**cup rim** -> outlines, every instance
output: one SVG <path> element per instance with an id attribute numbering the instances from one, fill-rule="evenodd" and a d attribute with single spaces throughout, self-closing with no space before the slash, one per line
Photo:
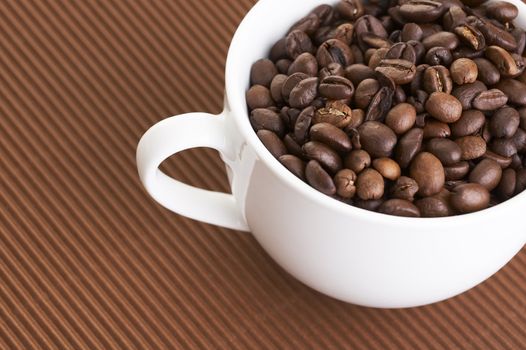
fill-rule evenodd
<path id="1" fill-rule="evenodd" d="M 429 225 L 438 225 L 450 227 L 461 222 L 465 223 L 469 221 L 476 222 L 480 219 L 505 215 L 511 207 L 526 207 L 526 190 L 511 198 L 494 206 L 476 212 L 452 216 L 434 218 L 406 217 L 390 215 L 364 209 L 347 204 L 325 195 L 298 178 L 279 162 L 261 142 L 254 131 L 249 121 L 245 97 L 245 88 L 236 82 L 236 67 L 234 57 L 240 54 L 242 46 L 240 40 L 250 21 L 254 20 L 258 11 L 265 6 L 269 6 L 270 0 L 259 0 L 249 11 L 239 24 L 231 42 L 227 57 L 225 70 L 226 100 L 228 104 L 230 117 L 234 119 L 237 126 L 247 143 L 251 145 L 259 159 L 277 176 L 289 186 L 311 200 L 347 216 L 354 216 L 358 215 L 363 219 L 393 225 L 415 226 L 423 228 Z M 526 13 L 526 4 L 518 0 L 503 0 L 513 4 L 519 8 L 519 13 Z M 335 2 L 335 0 L 320 0 L 319 4 Z M 292 18 L 289 24 L 293 24 L 296 18 Z"/>

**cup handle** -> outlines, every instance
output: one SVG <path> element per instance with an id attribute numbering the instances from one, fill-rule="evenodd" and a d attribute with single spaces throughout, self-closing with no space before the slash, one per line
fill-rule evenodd
<path id="1" fill-rule="evenodd" d="M 168 118 L 159 122 L 148 130 L 142 137 L 138 145 L 136 157 L 139 176 L 148 193 L 159 203 L 170 210 L 193 219 L 236 230 L 249 231 L 249 227 L 237 206 L 235 197 L 231 194 L 200 189 L 183 183 L 168 176 L 159 169 L 160 164 L 169 157 L 183 150 L 198 147 L 209 147 L 217 150 L 223 155 L 223 159 L 228 159 L 228 155 L 234 154 L 233 150 L 229 149 L 225 132 L 225 114 L 213 115 L 205 113 L 190 113 Z"/>

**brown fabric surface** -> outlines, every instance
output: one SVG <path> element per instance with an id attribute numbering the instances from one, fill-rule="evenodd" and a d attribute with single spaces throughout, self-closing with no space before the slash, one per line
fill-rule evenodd
<path id="1" fill-rule="evenodd" d="M 250 349 L 254 348 L 443 349 L 515 349 L 526 348 L 526 250 L 522 251 L 509 265 L 485 283 L 459 297 L 427 307 L 404 310 L 382 310 L 362 308 L 336 301 L 307 288 L 282 271 L 264 252 L 249 234 L 234 232 L 185 219 L 156 205 L 139 184 L 134 158 L 136 143 L 149 126 L 166 117 L 188 111 L 220 112 L 222 105 L 224 63 L 229 41 L 240 19 L 255 1 L 250 0 L 82 1 L 6 1 L 0 4 L 0 349 L 179 349 L 202 348 Z M 227 190 L 222 163 L 212 151 L 194 150 L 170 160 L 166 166 L 171 175 L 203 188 Z"/>

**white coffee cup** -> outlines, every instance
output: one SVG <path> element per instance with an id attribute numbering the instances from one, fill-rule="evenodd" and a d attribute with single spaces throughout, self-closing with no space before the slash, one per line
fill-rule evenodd
<path id="1" fill-rule="evenodd" d="M 138 146 L 137 163 L 141 180 L 152 197 L 168 209 L 194 219 L 238 230 L 250 231 L 267 252 L 287 271 L 307 285 L 323 293 L 348 302 L 372 307 L 406 307 L 422 305 L 442 300 L 463 292 L 485 280 L 508 262 L 526 244 L 526 192 L 492 208 L 466 215 L 443 218 L 409 218 L 389 216 L 352 207 L 324 195 L 297 178 L 279 163 L 260 142 L 249 122 L 245 98 L 252 63 L 267 55 L 272 44 L 284 35 L 294 22 L 327 0 L 260 0 L 245 17 L 234 36 L 227 59 L 225 108 L 222 114 L 192 113 L 169 118 L 158 123 L 145 133 Z M 175 153 L 194 147 L 210 147 L 218 150 L 227 166 L 232 194 L 218 193 L 195 188 L 168 177 L 158 169 L 161 162 Z M 526 6 L 518 0 L 511 0 L 520 10 L 519 25 L 526 27 Z"/>

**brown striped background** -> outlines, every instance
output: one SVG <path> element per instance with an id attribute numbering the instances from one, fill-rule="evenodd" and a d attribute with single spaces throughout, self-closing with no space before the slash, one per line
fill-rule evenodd
<path id="1" fill-rule="evenodd" d="M 0 6 L 0 349 L 165 349 L 216 348 L 239 349 L 261 348 L 438 349 L 525 349 L 526 345 L 526 251 L 521 252 L 508 266 L 482 285 L 454 299 L 431 306 L 406 310 L 375 310 L 344 304 L 312 291 L 290 277 L 265 254 L 250 235 L 230 231 L 185 219 L 158 206 L 145 194 L 138 181 L 134 159 L 136 143 L 147 128 L 162 118 L 188 111 L 220 112 L 222 103 L 223 72 L 228 43 L 238 23 L 254 0 L 57 1 L 3 0 Z M 169 161 L 165 168 L 174 176 L 201 187 L 227 191 L 222 164 L 215 153 L 196 149 Z"/>

